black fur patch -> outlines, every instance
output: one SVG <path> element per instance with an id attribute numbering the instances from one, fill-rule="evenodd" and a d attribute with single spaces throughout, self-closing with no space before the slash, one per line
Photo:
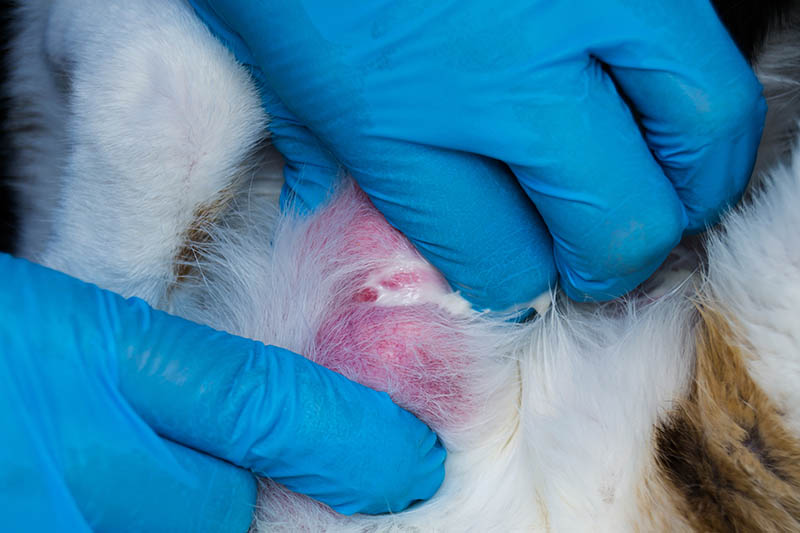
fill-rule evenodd
<path id="1" fill-rule="evenodd" d="M 7 77 L 8 67 L 6 60 L 8 41 L 7 37 L 10 33 L 9 20 L 10 2 L 0 0 L 0 33 L 4 38 L 0 43 L 0 252 L 11 252 L 15 235 L 16 219 L 15 221 L 13 194 L 8 184 L 10 180 L 10 162 L 12 155 L 8 138 L 8 133 L 6 128 L 9 102 L 4 89 Z"/>
<path id="2" fill-rule="evenodd" d="M 785 22 L 785 17 L 790 8 L 797 5 L 797 0 L 713 0 L 716 11 L 742 52 L 749 61 L 753 60 L 763 44 L 765 37 L 770 29 Z"/>
<path id="3" fill-rule="evenodd" d="M 675 413 L 671 420 L 657 429 L 656 442 L 659 464 L 673 485 L 685 499 L 694 515 L 700 518 L 702 529 L 709 531 L 738 531 L 726 510 L 726 506 L 719 496 L 726 484 L 709 452 L 702 436 L 696 427 L 682 414 Z"/>

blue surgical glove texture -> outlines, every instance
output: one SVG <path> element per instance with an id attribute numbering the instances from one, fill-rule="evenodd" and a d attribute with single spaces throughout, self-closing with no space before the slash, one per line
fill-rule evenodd
<path id="1" fill-rule="evenodd" d="M 0 254 L 0 427 L 4 428 L 0 453 L 0 531 L 246 531 L 252 518 L 257 485 L 250 471 L 267 476 L 331 505 L 342 513 L 400 511 L 415 500 L 430 498 L 442 481 L 445 451 L 428 427 L 390 401 L 387 395 L 368 389 L 286 350 L 232 336 L 154 310 L 138 299 L 127 299 L 32 263 Z"/>
<path id="2" fill-rule="evenodd" d="M 321 202 L 342 174 L 338 161 L 352 174 L 377 207 L 476 307 L 500 310 L 528 302 L 559 281 L 568 295 L 577 300 L 605 300 L 621 295 L 648 278 L 684 234 L 700 231 L 717 221 L 722 211 L 740 198 L 752 168 L 766 110 L 759 83 L 706 0 L 560 0 L 545 2 L 539 0 L 351 1 L 191 0 L 199 16 L 253 73 L 262 89 L 275 144 L 287 159 L 285 199 L 310 210 Z"/>

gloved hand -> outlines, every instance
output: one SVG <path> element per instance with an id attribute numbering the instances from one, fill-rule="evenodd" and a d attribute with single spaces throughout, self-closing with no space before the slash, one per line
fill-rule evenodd
<path id="1" fill-rule="evenodd" d="M 685 232 L 697 232 L 717 221 L 723 208 L 739 200 L 751 171 L 766 109 L 761 87 L 706 0 L 598 0 L 556 1 L 525 0 L 371 1 L 325 1 L 191 0 L 200 16 L 260 81 L 276 147 L 286 156 L 286 192 L 310 209 L 323 200 L 340 173 L 337 160 L 347 168 L 390 223 L 405 233 L 428 260 L 476 306 L 503 309 L 532 299 L 553 284 L 557 269 L 563 288 L 572 299 L 607 299 L 621 295 L 650 276 Z M 505 162 L 504 166 L 472 154 Z M 635 111 L 636 121 L 620 90 Z"/>
<path id="2" fill-rule="evenodd" d="M 221 333 L 155 310 L 136 298 L 130 300 L 37 265 L 0 253 L 0 441 L 0 531 L 86 530 L 119 531 L 247 531 L 255 503 L 256 483 L 249 469 L 323 501 L 343 513 L 399 511 L 415 500 L 429 498 L 442 482 L 445 451 L 428 427 L 390 401 L 387 395 L 368 389 L 286 350 Z"/>

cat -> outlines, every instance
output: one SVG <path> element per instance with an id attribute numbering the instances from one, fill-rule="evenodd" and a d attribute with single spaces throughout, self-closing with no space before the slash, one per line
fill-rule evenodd
<path id="1" fill-rule="evenodd" d="M 281 159 L 267 144 L 268 121 L 251 78 L 181 0 L 59 0 L 25 2 L 16 9 L 17 34 L 12 44 L 11 127 L 20 210 L 18 254 L 128 296 L 138 296 L 157 307 L 216 328 L 288 348 L 392 396 L 437 431 L 449 451 L 444 485 L 432 500 L 395 515 L 346 517 L 268 480 L 262 481 L 253 527 L 259 531 L 787 531 L 800 529 L 800 206 L 800 158 L 795 121 L 800 115 L 800 13 L 783 5 L 784 24 L 771 29 L 762 46 L 748 45 L 771 105 L 752 185 L 741 205 L 710 233 L 681 244 L 653 278 L 632 294 L 607 304 L 577 304 L 553 292 L 548 312 L 522 325 L 471 309 L 380 215 L 353 183 L 345 179 L 324 208 L 310 218 L 277 210 Z"/>

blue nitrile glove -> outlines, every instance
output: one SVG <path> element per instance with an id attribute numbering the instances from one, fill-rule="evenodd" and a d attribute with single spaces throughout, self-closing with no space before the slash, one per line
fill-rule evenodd
<path id="1" fill-rule="evenodd" d="M 399 511 L 415 500 L 429 498 L 442 483 L 445 451 L 427 426 L 391 402 L 388 396 L 360 385 L 286 350 L 231 336 L 152 309 L 139 299 L 127 299 L 32 263 L 0 253 L 0 531 L 247 531 L 255 504 L 256 482 L 248 469 L 323 501 L 343 513 Z"/>
<path id="2" fill-rule="evenodd" d="M 760 85 L 706 0 L 563 0 L 327 1 L 191 0 L 199 14 L 260 80 L 276 146 L 287 159 L 287 189 L 309 208 L 319 203 L 338 174 L 337 159 L 349 170 L 380 211 L 476 306 L 500 309 L 531 300 L 553 283 L 556 267 L 567 294 L 576 299 L 609 299 L 634 288 L 654 271 L 685 232 L 697 232 L 717 221 L 723 208 L 739 200 L 751 170 L 766 111 Z M 642 131 L 620 95 L 619 88 L 635 108 Z M 480 154 L 507 163 L 516 182 L 504 166 L 468 154 Z"/>

